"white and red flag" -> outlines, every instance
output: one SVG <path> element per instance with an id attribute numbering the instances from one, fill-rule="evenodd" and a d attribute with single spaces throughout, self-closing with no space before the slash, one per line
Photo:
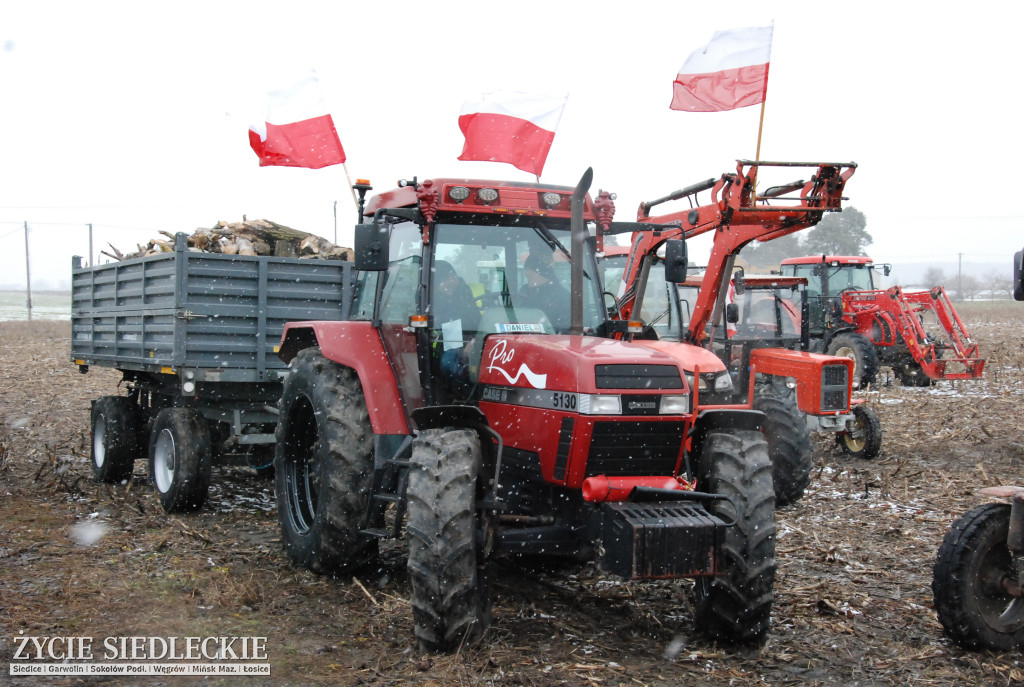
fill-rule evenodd
<path id="1" fill-rule="evenodd" d="M 741 28 L 719 31 L 715 33 L 710 43 L 692 53 L 681 68 L 673 84 L 673 97 L 669 109 L 696 112 L 724 111 L 764 103 L 770 61 L 773 26 Z"/>
<path id="2" fill-rule="evenodd" d="M 540 176 L 569 95 L 556 96 L 540 95 L 509 91 L 495 91 L 465 102 L 457 122 L 465 137 L 464 149 L 458 159 L 466 161 L 487 161 L 508 163 L 523 171 Z"/>
<path id="3" fill-rule="evenodd" d="M 288 87 L 267 93 L 264 121 L 248 125 L 250 145 L 259 158 L 261 166 L 289 166 L 316 169 L 345 162 L 346 157 L 331 116 L 320 94 L 318 82 L 314 73 L 310 73 L 305 79 Z"/>

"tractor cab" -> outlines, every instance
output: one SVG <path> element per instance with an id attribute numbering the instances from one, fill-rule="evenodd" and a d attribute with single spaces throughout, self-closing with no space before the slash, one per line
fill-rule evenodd
<path id="1" fill-rule="evenodd" d="M 809 331 L 812 337 L 820 336 L 834 325 L 834 321 L 842 317 L 842 303 L 841 294 L 845 292 L 871 291 L 876 289 L 874 274 L 876 267 L 872 259 L 865 256 L 833 256 L 818 255 L 786 259 L 781 262 L 783 275 L 806 278 L 809 307 Z M 884 275 L 889 275 L 890 265 L 880 265 Z"/>

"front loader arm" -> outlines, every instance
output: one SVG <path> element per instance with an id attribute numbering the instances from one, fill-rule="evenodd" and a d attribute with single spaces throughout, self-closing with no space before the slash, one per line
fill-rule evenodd
<path id="1" fill-rule="evenodd" d="M 686 341 L 699 345 L 705 336 L 705 330 L 715 312 L 736 256 L 743 247 L 753 240 L 766 241 L 781 237 L 816 225 L 826 212 L 840 211 L 845 185 L 856 169 L 856 163 L 810 163 L 758 162 L 738 160 L 736 173 L 724 175 L 711 186 L 709 180 L 639 206 L 638 219 L 641 223 L 674 224 L 679 226 L 678 232 L 635 232 L 626 276 L 627 293 L 638 273 L 642 256 L 652 254 L 667 238 L 682 237 L 687 239 L 715 230 L 712 252 L 686 336 Z M 762 196 L 756 195 L 757 171 L 762 167 L 816 167 L 817 171 L 810 179 L 767 189 Z M 711 188 L 712 203 L 656 217 L 649 216 L 650 209 L 661 202 L 694 196 L 697 192 Z M 637 295 L 635 290 L 627 305 L 631 313 Z M 801 191 L 797 199 L 785 195 L 797 190 Z M 770 205 L 770 201 L 787 204 Z"/>

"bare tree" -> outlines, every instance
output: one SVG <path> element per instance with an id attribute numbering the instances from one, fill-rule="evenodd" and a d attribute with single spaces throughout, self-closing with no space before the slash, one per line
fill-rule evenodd
<path id="1" fill-rule="evenodd" d="M 931 288 L 935 286 L 945 286 L 947 281 L 947 276 L 944 271 L 937 267 L 931 266 L 926 269 L 923 278 L 923 285 L 927 288 Z"/>

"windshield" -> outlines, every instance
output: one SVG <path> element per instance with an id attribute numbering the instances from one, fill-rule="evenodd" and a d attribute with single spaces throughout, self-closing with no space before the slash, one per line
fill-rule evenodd
<path id="1" fill-rule="evenodd" d="M 526 225 L 490 226 L 439 224 L 435 229 L 434 295 L 431 299 L 435 328 L 440 330 L 446 346 L 473 338 L 478 333 L 568 333 L 571 324 L 570 283 L 571 266 L 569 261 L 570 233 L 567 229 L 549 229 Z M 590 273 L 590 265 L 585 265 L 583 292 L 583 325 L 585 333 L 594 333 L 602 322 L 599 304 L 599 286 Z"/>
<path id="2" fill-rule="evenodd" d="M 730 335 L 737 340 L 765 341 L 769 340 L 800 339 L 801 299 L 798 287 L 786 288 L 755 288 L 747 287 L 741 295 L 731 294 L 738 307 L 738 322 L 729 325 Z"/>

